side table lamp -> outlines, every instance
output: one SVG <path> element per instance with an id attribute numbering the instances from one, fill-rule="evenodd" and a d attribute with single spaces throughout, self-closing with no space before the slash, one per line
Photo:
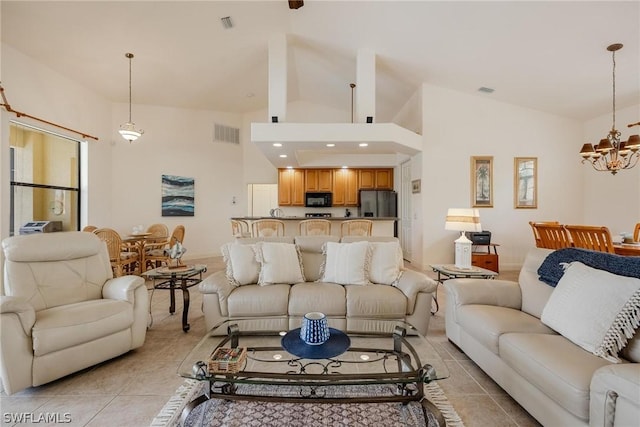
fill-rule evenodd
<path id="1" fill-rule="evenodd" d="M 455 267 L 459 269 L 471 269 L 471 262 L 472 242 L 466 236 L 465 232 L 470 231 L 477 232 L 482 230 L 479 215 L 479 209 L 449 208 L 447 214 L 445 225 L 445 230 L 453 230 L 461 232 L 460 237 L 455 242 Z"/>

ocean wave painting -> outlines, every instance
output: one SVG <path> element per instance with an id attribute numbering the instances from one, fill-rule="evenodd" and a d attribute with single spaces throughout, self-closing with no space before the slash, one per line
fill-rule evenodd
<path id="1" fill-rule="evenodd" d="M 194 179 L 190 178 L 170 175 L 162 175 L 162 216 L 194 216 Z"/>

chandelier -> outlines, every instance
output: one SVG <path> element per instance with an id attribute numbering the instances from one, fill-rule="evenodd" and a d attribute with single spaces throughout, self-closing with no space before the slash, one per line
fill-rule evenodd
<path id="1" fill-rule="evenodd" d="M 129 117 L 128 121 L 120 126 L 119 132 L 122 137 L 127 141 L 132 142 L 138 139 L 144 132 L 143 130 L 136 130 L 135 125 L 132 121 L 131 116 L 131 107 L 132 103 L 131 88 L 131 61 L 134 56 L 132 53 L 126 53 L 125 55 L 129 60 Z"/>
<path id="2" fill-rule="evenodd" d="M 612 127 L 606 138 L 602 139 L 595 147 L 590 143 L 583 144 L 580 154 L 583 158 L 582 163 L 586 162 L 591 164 L 596 171 L 609 171 L 614 175 L 620 170 L 633 168 L 637 163 L 640 156 L 640 135 L 631 135 L 626 142 L 620 140 L 621 134 L 616 128 L 615 123 L 616 104 L 615 103 L 615 72 L 616 68 L 615 57 L 615 52 L 621 49 L 624 45 L 617 43 L 607 47 L 608 51 L 612 52 L 613 74 L 613 116 Z"/>

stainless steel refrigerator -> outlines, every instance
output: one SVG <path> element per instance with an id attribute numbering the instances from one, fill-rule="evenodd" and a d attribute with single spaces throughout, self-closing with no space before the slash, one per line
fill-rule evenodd
<path id="1" fill-rule="evenodd" d="M 397 217 L 397 194 L 395 191 L 387 190 L 360 190 L 360 199 L 359 216 L 364 217 Z"/>

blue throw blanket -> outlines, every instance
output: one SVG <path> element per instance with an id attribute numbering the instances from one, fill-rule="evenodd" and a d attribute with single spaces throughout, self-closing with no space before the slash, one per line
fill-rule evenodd
<path id="1" fill-rule="evenodd" d="M 564 274 L 564 269 L 561 263 L 569 263 L 574 261 L 578 261 L 593 268 L 607 271 L 617 275 L 629 277 L 640 278 L 640 257 L 625 256 L 576 248 L 565 248 L 554 251 L 547 256 L 541 265 L 538 270 L 539 279 L 549 285 L 555 287 Z"/>

